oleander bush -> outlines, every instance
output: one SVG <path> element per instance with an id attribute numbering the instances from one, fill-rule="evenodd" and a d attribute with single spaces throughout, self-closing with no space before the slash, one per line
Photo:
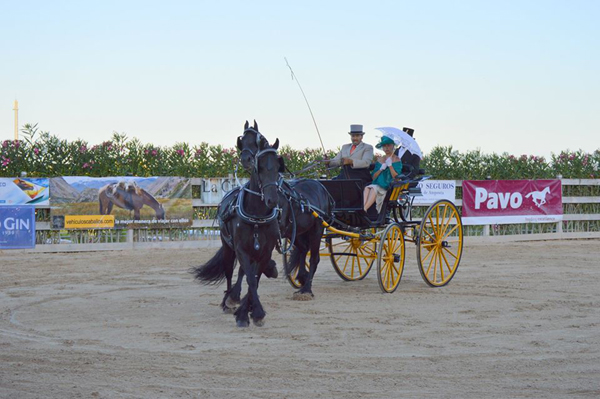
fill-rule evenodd
<path id="1" fill-rule="evenodd" d="M 93 145 L 83 140 L 67 141 L 38 129 L 37 125 L 25 124 L 22 130 L 23 139 L 17 141 L 9 140 L 3 141 L 0 150 L 0 176 L 5 177 L 19 176 L 24 170 L 31 177 L 45 177 L 82 175 L 93 176 L 176 176 L 199 177 L 222 177 L 234 174 L 240 157 L 236 148 L 204 143 L 194 146 L 184 143 L 177 143 L 169 147 L 144 144 L 135 138 L 129 139 L 125 134 L 113 133 L 112 139 Z M 563 151 L 559 154 L 553 154 L 549 160 L 534 155 L 486 154 L 478 150 L 460 152 L 452 148 L 439 146 L 432 149 L 430 153 L 425 155 L 421 165 L 435 179 L 536 179 L 561 177 L 566 178 L 600 178 L 600 149 L 588 154 L 582 150 L 574 151 Z M 323 163 L 317 162 L 323 159 L 322 151 L 318 149 L 297 150 L 284 145 L 279 151 L 290 171 L 298 171 L 315 162 L 315 167 L 307 171 L 307 176 L 322 176 L 328 173 Z M 328 151 L 327 157 L 334 157 L 337 151 Z M 241 176 L 248 176 L 240 167 L 237 172 Z M 329 176 L 337 175 L 337 170 L 331 170 Z"/>

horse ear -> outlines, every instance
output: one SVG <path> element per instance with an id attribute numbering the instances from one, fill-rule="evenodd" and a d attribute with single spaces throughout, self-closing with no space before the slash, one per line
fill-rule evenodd
<path id="1" fill-rule="evenodd" d="M 257 138 L 257 146 L 259 150 L 260 151 L 264 150 L 268 143 L 265 137 L 258 133 Z"/>
<path id="2" fill-rule="evenodd" d="M 244 130 L 247 130 L 249 127 L 249 122 L 246 120 L 244 127 Z"/>
<path id="3" fill-rule="evenodd" d="M 259 129 L 258 130 L 258 125 L 255 119 L 254 121 L 254 128 L 257 132 Z"/>
<path id="4" fill-rule="evenodd" d="M 272 146 L 273 149 L 277 150 L 279 146 L 279 142 L 278 137 L 275 142 Z"/>
<path id="5" fill-rule="evenodd" d="M 242 151 L 242 138 L 240 135 L 237 139 L 237 146 L 238 150 Z"/>

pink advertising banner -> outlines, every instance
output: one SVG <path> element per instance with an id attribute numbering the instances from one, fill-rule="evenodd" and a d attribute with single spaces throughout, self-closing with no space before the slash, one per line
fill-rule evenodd
<path id="1" fill-rule="evenodd" d="M 562 189 L 560 180 L 497 180 L 475 181 L 468 180 L 463 182 L 463 193 L 462 220 L 464 225 L 491 224 L 534 223 L 558 222 L 562 220 Z"/>

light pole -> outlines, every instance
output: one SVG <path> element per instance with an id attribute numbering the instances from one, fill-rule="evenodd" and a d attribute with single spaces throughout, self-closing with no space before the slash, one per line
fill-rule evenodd
<path id="1" fill-rule="evenodd" d="M 15 98 L 14 103 L 14 108 L 13 106 L 14 114 L 14 140 L 18 140 L 18 102 Z"/>

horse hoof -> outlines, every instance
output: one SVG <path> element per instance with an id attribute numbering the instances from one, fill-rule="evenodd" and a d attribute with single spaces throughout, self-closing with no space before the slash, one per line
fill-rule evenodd
<path id="1" fill-rule="evenodd" d="M 237 327 L 244 328 L 249 327 L 249 321 L 245 320 L 237 320 L 236 323 Z"/>
<path id="2" fill-rule="evenodd" d="M 302 301 L 309 301 L 313 299 L 314 297 L 315 296 L 311 293 L 305 293 L 295 292 L 293 295 L 293 300 Z"/>
<path id="3" fill-rule="evenodd" d="M 234 314 L 236 310 L 236 308 L 233 308 L 225 306 L 224 308 L 223 306 L 223 313 L 228 314 Z"/>
<path id="4" fill-rule="evenodd" d="M 240 303 L 240 301 L 236 301 L 234 300 L 230 297 L 228 297 L 225 302 L 225 305 L 230 308 L 235 309 Z"/>
<path id="5" fill-rule="evenodd" d="M 254 325 L 259 327 L 263 327 L 265 323 L 264 319 L 253 319 L 253 323 Z"/>

